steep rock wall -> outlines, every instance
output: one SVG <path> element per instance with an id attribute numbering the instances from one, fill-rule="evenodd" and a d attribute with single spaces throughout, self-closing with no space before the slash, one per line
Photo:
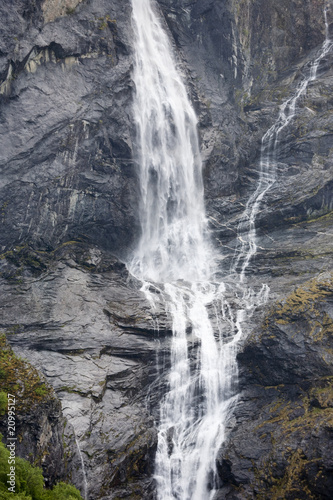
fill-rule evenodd
<path id="1" fill-rule="evenodd" d="M 89 498 L 154 498 L 153 459 L 156 446 L 156 431 L 152 417 L 158 418 L 157 402 L 166 385 L 161 372 L 167 369 L 170 327 L 162 305 L 157 322 L 139 290 L 140 286 L 110 253 L 124 258 L 134 246 L 140 230 L 137 216 L 139 195 L 136 164 L 132 152 L 134 128 L 131 106 L 133 91 L 131 45 L 130 1 L 102 0 L 51 2 L 16 0 L 10 4 L 0 1 L 3 22 L 0 52 L 1 98 L 1 246 L 0 275 L 2 306 L 1 329 L 14 334 L 9 337 L 14 349 L 41 369 L 60 397 L 65 415 L 75 429 L 86 470 Z M 203 0 L 194 2 L 163 0 L 159 3 L 198 117 L 205 171 L 207 213 L 226 268 L 237 242 L 235 232 L 245 204 L 257 181 L 261 138 L 277 116 L 279 104 L 295 90 L 307 62 L 313 58 L 324 40 L 323 1 Z M 272 302 L 306 280 L 331 267 L 332 201 L 332 55 L 323 60 L 317 79 L 309 87 L 291 131 L 284 138 L 279 160 L 278 181 L 265 199 L 259 216 L 259 250 L 250 267 L 254 284 L 269 283 Z M 244 427 L 236 427 L 220 457 L 222 484 L 220 496 L 259 492 L 256 480 L 265 482 L 262 495 L 271 494 L 273 487 L 257 464 L 247 475 L 242 473 L 253 457 L 244 462 L 230 451 L 233 440 L 239 448 Z M 300 435 L 290 438 L 292 453 L 287 457 L 266 445 L 264 468 L 270 453 L 276 454 L 282 465 L 271 473 L 285 487 L 289 461 L 303 465 L 304 455 L 297 454 Z M 279 360 L 254 337 L 250 339 L 239 362 L 245 365 L 247 353 L 260 351 L 261 359 L 280 370 Z M 240 403 L 235 422 L 241 422 L 244 407 L 246 423 L 252 419 L 246 407 L 247 393 L 256 390 L 244 367 Z M 279 404 L 280 390 L 271 389 L 269 401 L 262 397 L 252 428 L 267 420 L 264 406 Z M 71 468 L 75 484 L 84 492 L 84 480 L 76 462 Z M 307 398 L 327 386 L 311 382 Z M 313 495 L 322 495 L 310 473 L 310 491 Z M 327 435 L 322 427 L 319 449 L 325 449 Z M 315 370 L 321 371 L 321 359 L 314 357 Z M 304 415 L 312 411 L 307 401 L 303 406 Z M 280 437 L 277 419 L 272 433 Z M 288 343 L 282 348 L 291 360 Z M 288 401 L 294 396 L 288 392 L 282 396 Z M 306 397 L 296 388 L 297 398 Z M 260 314 L 252 320 L 260 325 Z"/>
<path id="2" fill-rule="evenodd" d="M 332 273 L 323 273 L 318 277 L 298 288 L 281 303 L 277 304 L 266 316 L 261 326 L 249 337 L 239 358 L 241 370 L 241 396 L 234 415 L 234 428 L 220 453 L 219 468 L 222 485 L 219 498 L 280 498 L 321 499 L 330 498 L 333 491 L 332 473 L 333 469 L 332 441 L 333 437 L 333 394 L 332 390 L 333 340 Z"/>
<path id="3" fill-rule="evenodd" d="M 287 98 L 292 96 L 307 70 L 309 62 L 315 58 L 325 38 L 324 6 L 328 5 L 328 23 L 331 31 L 332 19 L 332 2 L 316 1 L 232 1 L 209 1 L 189 3 L 162 0 L 161 4 L 168 24 L 187 69 L 189 82 L 195 90 L 193 98 L 200 118 L 200 129 L 204 162 L 207 213 L 216 242 L 225 258 L 223 265 L 227 265 L 237 243 L 235 236 L 239 218 L 251 192 L 256 188 L 259 169 L 261 138 L 277 118 L 280 106 Z M 332 107 L 332 53 L 321 62 L 317 80 L 311 83 L 305 95 L 301 100 L 296 118 L 282 137 L 278 160 L 277 182 L 265 197 L 257 221 L 260 236 L 257 257 L 261 261 L 251 267 L 253 273 L 273 267 L 272 237 L 278 254 L 282 257 L 284 241 L 280 242 L 282 232 L 287 230 L 287 254 L 302 254 L 301 246 L 308 247 L 307 230 L 302 242 L 297 223 L 308 221 L 332 212 L 332 127 L 330 111 Z M 318 247 L 325 249 L 320 258 L 325 259 L 327 244 L 321 242 L 322 235 L 317 233 Z"/>
<path id="4" fill-rule="evenodd" d="M 50 1 L 27 6 L 25 2 L 17 1 L 8 6 L 5 1 L 0 4 L 3 27 L 1 54 L 1 94 L 2 104 L 1 137 L 2 149 L 1 153 L 2 179 L 0 196 L 2 211 L 2 249 L 6 250 L 25 241 L 44 249 L 51 248 L 71 238 L 84 235 L 98 244 L 115 252 L 124 252 L 130 248 L 132 240 L 138 229 L 135 213 L 138 197 L 131 151 L 131 99 L 130 60 L 128 50 L 130 35 L 130 12 L 128 3 L 95 1 L 76 6 L 68 3 L 67 15 L 62 17 L 56 15 L 64 14 L 63 10 L 54 11 Z"/>
<path id="5" fill-rule="evenodd" d="M 1 372 L 0 385 L 1 393 L 6 396 L 11 395 L 7 402 L 13 405 L 11 415 L 14 419 L 8 428 L 7 407 L 2 408 L 0 426 L 0 430 L 5 444 L 15 444 L 15 456 L 19 456 L 42 468 L 46 486 L 51 487 L 57 482 L 62 481 L 80 483 L 82 474 L 80 458 L 75 440 L 75 433 L 72 427 L 66 420 L 63 415 L 60 402 L 50 385 L 45 384 L 45 379 L 41 377 L 35 368 L 25 361 L 16 357 L 6 340 L 3 333 L 0 338 L 0 364 Z M 1 470 L 1 474 L 9 472 L 9 465 L 7 471 Z M 11 440 L 14 435 L 15 441 Z"/>

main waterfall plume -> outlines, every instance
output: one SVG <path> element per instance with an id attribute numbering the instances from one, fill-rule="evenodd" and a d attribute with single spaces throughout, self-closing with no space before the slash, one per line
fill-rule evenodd
<path id="1" fill-rule="evenodd" d="M 156 479 L 159 499 L 203 499 L 214 484 L 215 456 L 223 435 L 223 412 L 228 405 L 233 377 L 224 377 L 230 359 L 221 348 L 222 338 L 217 341 L 210 317 L 210 309 L 223 285 L 211 284 L 214 257 L 207 236 L 200 155 L 197 131 L 197 120 L 178 70 L 167 35 L 164 31 L 155 6 L 150 0 L 133 0 L 133 24 L 135 35 L 135 59 L 134 80 L 136 88 L 134 111 L 137 129 L 138 160 L 140 166 L 142 235 L 136 252 L 129 266 L 132 273 L 145 282 L 154 282 L 154 287 L 162 294 L 173 325 L 173 338 L 171 348 L 171 369 L 168 382 L 169 390 L 161 402 L 158 444 L 156 459 Z M 191 361 L 191 348 L 188 344 L 188 333 L 191 331 L 196 353 L 195 367 Z M 154 296 L 150 292 L 149 299 L 154 302 Z M 147 291 L 149 287 L 147 283 L 142 288 Z"/>
<path id="2" fill-rule="evenodd" d="M 133 80 L 135 84 L 134 114 L 137 134 L 137 158 L 140 171 L 141 204 L 140 215 L 142 234 L 136 251 L 128 266 L 130 271 L 143 282 L 142 289 L 153 306 L 161 297 L 172 322 L 173 337 L 171 342 L 170 363 L 166 394 L 161 396 L 155 474 L 158 500 L 195 500 L 212 499 L 218 487 L 218 476 L 216 470 L 216 455 L 225 437 L 229 414 L 237 400 L 237 365 L 236 358 L 239 342 L 243 335 L 243 325 L 250 317 L 256 307 L 266 302 L 269 290 L 265 284 L 255 291 L 246 284 L 245 271 L 256 250 L 255 221 L 262 198 L 274 182 L 274 157 L 279 133 L 290 122 L 298 98 L 304 91 L 313 74 L 301 84 L 296 94 L 283 105 L 277 121 L 263 138 L 260 176 L 257 188 L 249 200 L 243 215 L 240 230 L 244 238 L 233 268 L 235 281 L 231 283 L 215 283 L 215 258 L 209 239 L 205 216 L 201 161 L 197 131 L 197 120 L 178 70 L 173 51 L 159 16 L 158 8 L 152 0 L 132 0 L 135 43 Z M 323 55 L 316 59 L 317 68 Z M 227 300 L 231 295 L 234 299 L 232 304 Z"/>
<path id="3" fill-rule="evenodd" d="M 132 266 L 133 271 L 137 274 L 157 282 L 181 279 L 195 279 L 200 280 L 209 278 L 209 261 L 207 244 L 204 237 L 206 226 L 204 210 L 201 162 L 197 131 L 197 119 L 188 98 L 186 90 L 173 59 L 170 44 L 150 0 L 133 1 L 133 21 L 136 39 L 134 79 L 136 87 L 136 96 L 134 108 L 138 137 L 138 156 L 140 168 L 141 192 L 141 218 L 142 236 Z"/>

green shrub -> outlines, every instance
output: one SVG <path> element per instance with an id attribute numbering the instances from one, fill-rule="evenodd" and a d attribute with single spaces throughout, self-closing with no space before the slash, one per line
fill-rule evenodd
<path id="1" fill-rule="evenodd" d="M 0 500 L 32 500 L 31 496 L 26 496 L 26 494 L 25 493 L 15 494 L 8 492 L 1 492 L 0 490 Z"/>
<path id="2" fill-rule="evenodd" d="M 7 395 L 8 394 L 0 390 L 0 416 L 4 415 L 6 411 L 8 404 Z"/>
<path id="3" fill-rule="evenodd" d="M 60 482 L 50 491 L 48 493 L 50 496 L 47 497 L 47 500 L 82 500 L 82 498 L 79 492 L 74 486 L 64 483 Z"/>
<path id="4" fill-rule="evenodd" d="M 8 491 L 7 476 L 9 469 L 8 459 L 10 455 L 9 451 L 1 441 L 0 444 L 0 500 L 82 500 L 80 493 L 75 487 L 64 483 L 59 483 L 51 490 L 44 489 L 44 480 L 41 468 L 32 466 L 28 461 L 18 457 L 15 458 L 15 483 L 16 481 L 15 494 Z"/>
<path id="5" fill-rule="evenodd" d="M 6 335 L 0 335 L 0 392 L 15 394 L 19 393 L 20 397 L 16 401 L 16 411 L 19 413 L 26 412 L 31 406 L 40 404 L 52 396 L 52 389 L 48 387 L 41 379 L 37 370 L 27 362 L 16 356 L 6 339 Z"/>
<path id="6" fill-rule="evenodd" d="M 38 396 L 44 396 L 48 394 L 48 390 L 46 386 L 45 385 L 44 383 L 42 386 L 36 388 L 35 390 L 35 394 Z"/>

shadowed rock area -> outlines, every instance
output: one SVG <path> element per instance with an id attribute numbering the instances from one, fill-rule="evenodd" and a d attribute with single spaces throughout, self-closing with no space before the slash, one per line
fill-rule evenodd
<path id="1" fill-rule="evenodd" d="M 134 140 L 131 6 L 129 0 L 49 0 L 0 2 L 1 24 L 0 51 L 0 219 L 1 229 L 0 282 L 1 312 L 0 327 L 16 353 L 29 360 L 43 375 L 56 393 L 41 411 L 40 430 L 26 424 L 36 417 L 27 414 L 20 453 L 26 458 L 41 432 L 44 448 L 33 450 L 35 460 L 41 449 L 55 449 L 43 471 L 50 482 L 69 479 L 84 493 L 87 480 L 87 499 L 155 498 L 153 473 L 157 436 L 158 403 L 165 389 L 171 325 L 162 302 L 154 313 L 137 280 L 129 275 L 124 265 L 140 235 L 138 169 L 133 153 Z M 282 135 L 278 156 L 277 180 L 263 200 L 258 217 L 258 251 L 247 272 L 253 286 L 270 285 L 270 299 L 266 309 L 254 314 L 239 356 L 241 393 L 230 426 L 230 436 L 217 457 L 221 484 L 215 498 L 332 498 L 332 294 L 333 176 L 332 139 L 333 51 L 321 61 L 317 76 L 299 102 L 296 118 Z M 159 0 L 160 13 L 177 55 L 178 62 L 198 117 L 204 172 L 207 213 L 215 245 L 219 248 L 221 275 L 227 274 L 237 243 L 237 227 L 248 198 L 255 189 L 258 178 L 261 138 L 277 118 L 280 105 L 292 94 L 325 40 L 324 0 L 195 0 Z M 328 18 L 331 37 L 333 4 L 329 2 Z"/>

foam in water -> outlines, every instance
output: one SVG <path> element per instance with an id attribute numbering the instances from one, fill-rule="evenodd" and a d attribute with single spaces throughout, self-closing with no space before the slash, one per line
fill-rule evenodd
<path id="1" fill-rule="evenodd" d="M 169 41 L 149 0 L 133 0 L 133 25 L 136 36 L 134 80 L 136 87 L 136 95 L 134 111 L 138 135 L 138 156 L 140 168 L 141 192 L 141 216 L 142 236 L 132 266 L 135 273 L 153 281 L 171 281 L 179 279 L 206 279 L 209 272 L 209 263 L 207 259 L 207 244 L 204 237 L 206 225 L 203 202 L 203 190 L 200 153 L 197 132 L 197 119 L 187 96 L 187 92 L 174 62 Z"/>
<path id="2" fill-rule="evenodd" d="M 260 177 L 256 191 L 250 198 L 243 216 L 242 236 L 244 240 L 235 263 L 236 283 L 232 285 L 214 282 L 215 258 L 209 242 L 204 207 L 203 189 L 196 117 L 191 105 L 155 4 L 150 0 L 132 0 L 135 58 L 133 78 L 136 86 L 134 113 L 137 130 L 138 165 L 140 169 L 141 201 L 140 214 L 142 233 L 138 248 L 128 267 L 133 274 L 143 281 L 143 289 L 154 310 L 156 296 L 162 296 L 172 322 L 173 335 L 170 356 L 171 367 L 168 379 L 168 391 L 161 399 L 155 472 L 158 500 L 200 500 L 213 498 L 217 486 L 216 461 L 217 452 L 226 436 L 226 424 L 237 399 L 237 369 L 236 356 L 239 342 L 243 335 L 243 326 L 249 319 L 255 308 L 267 300 L 269 289 L 265 284 L 257 294 L 245 284 L 245 271 L 256 250 L 255 221 L 261 200 L 274 181 L 274 158 L 280 132 L 289 122 L 295 112 L 297 99 L 306 90 L 300 87 L 294 97 L 282 105 L 278 119 L 263 139 Z M 316 58 L 317 69 L 323 56 Z M 227 299 L 233 293 L 233 304 Z"/>

